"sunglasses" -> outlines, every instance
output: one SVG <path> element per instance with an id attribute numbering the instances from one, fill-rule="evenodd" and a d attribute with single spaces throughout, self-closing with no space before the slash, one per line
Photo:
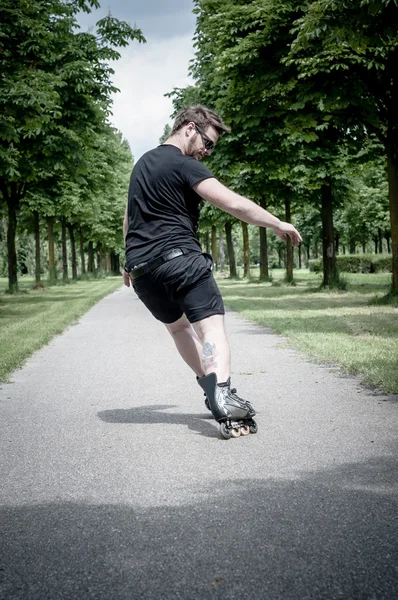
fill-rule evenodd
<path id="1" fill-rule="evenodd" d="M 213 140 L 210 139 L 203 130 L 202 128 L 195 124 L 195 127 L 202 137 L 205 149 L 208 150 L 212 150 L 214 146 L 214 144 Z"/>

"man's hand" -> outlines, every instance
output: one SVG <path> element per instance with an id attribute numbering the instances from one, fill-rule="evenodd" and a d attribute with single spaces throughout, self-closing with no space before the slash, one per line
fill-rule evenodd
<path id="1" fill-rule="evenodd" d="M 123 269 L 122 271 L 123 281 L 125 286 L 130 287 L 131 283 L 130 277 L 128 273 Z"/>
<path id="2" fill-rule="evenodd" d="M 297 246 L 302 240 L 301 236 L 294 226 L 289 223 L 285 222 L 280 222 L 277 226 L 272 228 L 273 232 L 283 241 L 286 242 L 288 236 L 291 238 L 293 246 Z"/>

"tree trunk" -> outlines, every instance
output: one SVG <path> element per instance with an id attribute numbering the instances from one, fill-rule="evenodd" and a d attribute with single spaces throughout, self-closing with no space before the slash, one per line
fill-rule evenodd
<path id="1" fill-rule="evenodd" d="M 48 242 L 49 276 L 49 282 L 54 283 L 57 278 L 55 264 L 55 260 L 54 237 L 54 217 L 47 217 Z"/>
<path id="2" fill-rule="evenodd" d="M 322 285 L 329 288 L 336 287 L 339 280 L 337 268 L 334 241 L 333 214 L 332 191 L 330 183 L 326 183 L 321 187 L 322 209 L 323 246 L 323 280 Z"/>
<path id="3" fill-rule="evenodd" d="M 364 241 L 362 245 L 362 250 L 363 254 L 366 254 L 366 244 Z"/>
<path id="4" fill-rule="evenodd" d="M 41 257 L 40 236 L 40 220 L 38 211 L 33 211 L 33 220 L 35 243 L 35 287 L 41 287 Z"/>
<path id="5" fill-rule="evenodd" d="M 73 224 L 68 224 L 68 228 L 71 246 L 71 250 L 72 272 L 72 278 L 73 280 L 77 280 L 77 266 L 76 247 L 74 231 L 74 227 Z"/>
<path id="6" fill-rule="evenodd" d="M 287 237 L 286 244 L 286 269 L 285 280 L 288 284 L 293 282 L 293 247 L 291 239 L 288 235 Z M 286 222 L 291 223 L 291 205 L 290 198 L 286 197 L 285 200 L 285 216 Z"/>
<path id="7" fill-rule="evenodd" d="M 375 254 L 379 253 L 378 252 L 378 238 L 376 237 L 374 238 L 373 239 L 375 250 Z"/>
<path id="8" fill-rule="evenodd" d="M 79 233 L 79 239 L 80 253 L 81 273 L 83 276 L 86 272 L 85 262 L 84 245 L 84 236 L 82 230 L 80 230 Z"/>
<path id="9" fill-rule="evenodd" d="M 259 227 L 260 247 L 260 268 L 259 281 L 269 281 L 268 256 L 267 230 L 263 227 Z M 260 206 L 266 211 L 266 202 L 262 197 L 260 200 Z"/>
<path id="10" fill-rule="evenodd" d="M 310 244 L 308 244 L 306 245 L 307 255 L 307 266 L 308 268 L 308 263 L 310 259 Z"/>
<path id="11" fill-rule="evenodd" d="M 336 234 L 335 239 L 335 243 L 336 257 L 339 253 L 339 243 L 340 239 L 339 234 Z"/>
<path id="12" fill-rule="evenodd" d="M 10 294 L 18 291 L 17 264 L 16 242 L 17 220 L 17 212 L 19 201 L 16 191 L 12 185 L 10 193 L 7 192 L 8 217 L 7 240 L 8 262 L 8 290 Z"/>
<path id="13" fill-rule="evenodd" d="M 106 258 L 106 270 L 108 273 L 111 272 L 111 254 L 108 252 L 107 251 Z"/>
<path id="14" fill-rule="evenodd" d="M 223 234 L 221 230 L 219 233 L 219 260 L 220 272 L 224 273 L 225 271 L 225 254 L 224 245 Z"/>
<path id="15" fill-rule="evenodd" d="M 102 244 L 99 242 L 97 242 L 96 250 L 95 255 L 96 253 L 96 257 L 97 269 L 96 267 L 97 272 L 100 272 L 101 268 L 102 256 Z"/>
<path id="16" fill-rule="evenodd" d="M 260 257 L 259 255 L 260 262 L 260 266 L 259 281 L 269 281 L 268 253 L 267 229 L 263 227 L 259 227 L 260 251 Z"/>
<path id="17" fill-rule="evenodd" d="M 209 254 L 210 252 L 210 238 L 209 231 L 206 231 L 205 236 L 205 252 Z"/>
<path id="18" fill-rule="evenodd" d="M 106 272 L 107 267 L 107 263 L 106 252 L 101 243 L 101 248 L 99 252 L 100 262 L 100 269 L 102 272 Z"/>
<path id="19" fill-rule="evenodd" d="M 381 228 L 378 228 L 378 239 L 379 253 L 382 254 L 383 252 L 383 245 L 382 236 L 382 232 Z"/>
<path id="20" fill-rule="evenodd" d="M 391 238 L 392 260 L 392 294 L 398 294 L 398 143 L 388 151 L 388 171 L 389 193 L 390 218 L 391 226 Z"/>
<path id="21" fill-rule="evenodd" d="M 67 244 L 67 230 L 66 221 L 65 217 L 61 217 L 61 238 L 62 260 L 62 275 L 63 281 L 68 281 L 68 267 Z"/>
<path id="22" fill-rule="evenodd" d="M 356 242 L 355 238 L 350 238 L 349 243 L 349 250 L 350 254 L 355 254 L 356 252 Z"/>
<path id="23" fill-rule="evenodd" d="M 298 249 L 298 253 L 299 269 L 303 268 L 302 267 L 302 259 L 301 244 L 299 244 Z"/>
<path id="24" fill-rule="evenodd" d="M 232 223 L 227 221 L 225 224 L 225 229 L 227 248 L 229 267 L 229 276 L 232 278 L 237 278 L 236 262 L 234 249 L 233 245 L 232 234 Z"/>
<path id="25" fill-rule="evenodd" d="M 217 258 L 217 230 L 216 226 L 212 225 L 211 237 L 211 241 L 212 249 L 211 253 L 213 258 L 214 264 L 214 269 L 218 271 Z"/>
<path id="26" fill-rule="evenodd" d="M 250 277 L 250 254 L 249 241 L 248 226 L 246 222 L 241 222 L 242 227 L 243 243 L 244 275 L 245 279 Z"/>
<path id="27" fill-rule="evenodd" d="M 88 245 L 88 258 L 87 271 L 90 273 L 94 273 L 95 266 L 94 263 L 94 250 L 93 243 L 91 240 Z"/>
<path id="28" fill-rule="evenodd" d="M 391 237 L 388 232 L 385 236 L 387 245 L 387 253 L 390 254 L 391 252 L 390 241 Z"/>
<path id="29" fill-rule="evenodd" d="M 113 275 L 119 275 L 120 273 L 120 261 L 119 256 L 114 252 L 116 251 L 112 251 L 111 254 L 111 270 Z"/>

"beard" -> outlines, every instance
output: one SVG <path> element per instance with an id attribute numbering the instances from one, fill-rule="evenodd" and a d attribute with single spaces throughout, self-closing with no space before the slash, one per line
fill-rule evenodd
<path id="1" fill-rule="evenodd" d="M 200 149 L 195 148 L 198 133 L 194 138 L 190 139 L 187 152 L 187 155 L 196 159 L 196 160 L 200 160 L 203 156 L 203 151 Z"/>

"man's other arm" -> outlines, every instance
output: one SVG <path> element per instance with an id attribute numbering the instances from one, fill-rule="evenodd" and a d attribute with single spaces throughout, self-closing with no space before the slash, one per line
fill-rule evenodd
<path id="1" fill-rule="evenodd" d="M 208 178 L 196 184 L 193 188 L 197 194 L 218 208 L 249 224 L 258 226 L 271 228 L 276 235 L 285 242 L 287 238 L 287 234 L 291 238 L 293 245 L 298 245 L 302 240 L 298 231 L 289 223 L 281 221 L 270 213 L 259 206 L 252 201 L 234 192 L 222 184 L 216 178 Z"/>

